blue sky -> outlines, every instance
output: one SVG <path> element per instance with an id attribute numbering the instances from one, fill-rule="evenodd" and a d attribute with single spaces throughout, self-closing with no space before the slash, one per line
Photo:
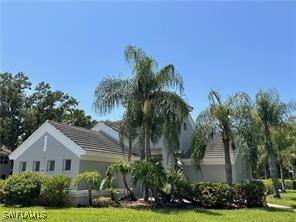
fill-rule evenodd
<path id="1" fill-rule="evenodd" d="M 97 119 L 119 119 L 123 110 L 119 109 L 106 116 L 94 115 L 92 110 L 93 94 L 96 86 L 103 77 L 121 74 L 128 77 L 131 72 L 124 60 L 123 52 L 126 45 L 134 45 L 142 48 L 156 59 L 160 66 L 172 63 L 184 78 L 186 100 L 194 107 L 193 117 L 196 118 L 199 112 L 208 105 L 207 95 L 210 89 L 218 89 L 223 97 L 238 91 L 244 91 L 253 96 L 259 89 L 276 88 L 284 101 L 296 99 L 296 1 L 246 1 L 242 2 L 222 1 L 150 2 L 146 1 L 135 2 L 67 1 L 60 2 L 54 1 L 27 1 L 1 0 L 0 5 L 0 72 L 6 71 L 13 72 L 23 71 L 28 75 L 33 83 L 44 81 L 49 82 L 54 89 L 61 89 L 79 100 L 80 106 Z"/>

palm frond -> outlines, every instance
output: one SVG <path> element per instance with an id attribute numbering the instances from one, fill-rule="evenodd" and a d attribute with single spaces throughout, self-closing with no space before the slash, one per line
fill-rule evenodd
<path id="1" fill-rule="evenodd" d="M 128 79 L 118 78 L 114 78 L 111 77 L 103 79 L 97 87 L 94 95 L 95 99 L 93 105 L 94 110 L 100 114 L 105 114 L 112 111 L 112 109 L 119 105 L 120 105 L 128 99 L 131 93 L 132 84 L 132 80 Z"/>
<path id="2" fill-rule="evenodd" d="M 222 102 L 220 94 L 219 95 L 218 91 L 211 89 L 213 90 L 210 90 L 208 97 L 209 101 L 213 104 L 216 104 L 216 101 L 220 106 L 222 103 Z"/>
<path id="3" fill-rule="evenodd" d="M 160 89 L 173 87 L 179 90 L 180 94 L 182 94 L 184 90 L 183 81 L 181 75 L 175 71 L 175 69 L 174 65 L 170 64 L 165 66 L 161 69 L 159 71 L 156 75 L 156 80 L 157 84 Z"/>

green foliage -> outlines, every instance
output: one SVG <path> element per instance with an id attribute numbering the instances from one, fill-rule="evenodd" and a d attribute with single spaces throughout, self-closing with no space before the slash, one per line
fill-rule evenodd
<path id="1" fill-rule="evenodd" d="M 236 198 L 236 202 L 239 206 L 248 207 L 262 207 L 265 205 L 266 199 L 265 190 L 265 186 L 263 182 L 259 181 L 255 181 L 250 184 L 236 184 L 234 187 L 236 193 L 235 200 Z"/>
<path id="2" fill-rule="evenodd" d="M 52 120 L 60 122 L 64 122 L 73 125 L 91 128 L 95 123 L 90 116 L 85 115 L 84 111 L 77 109 L 78 102 L 74 98 L 59 90 L 52 90 L 49 84 L 42 82 L 38 84 L 32 91 L 31 84 L 27 75 L 21 72 L 14 75 L 11 73 L 0 73 L 0 148 L 3 144 L 11 150 L 13 150 L 22 142 L 27 138 L 42 124 L 47 120 Z"/>
<path id="3" fill-rule="evenodd" d="M 110 207 L 118 207 L 119 205 L 119 203 L 113 200 L 109 197 L 98 197 L 98 198 L 94 200 L 93 206 L 96 207 L 105 207 L 103 208 Z"/>
<path id="4" fill-rule="evenodd" d="M 64 206 L 67 204 L 69 192 L 68 193 L 70 185 L 71 181 L 72 180 L 68 177 L 64 176 L 51 176 L 47 177 L 43 177 L 42 180 L 41 190 L 40 199 L 40 203 L 45 206 L 55 207 L 59 207 Z"/>
<path id="5" fill-rule="evenodd" d="M 95 171 L 86 171 L 82 173 L 81 173 L 76 177 L 75 181 L 75 185 L 78 186 L 84 181 L 85 183 L 86 181 L 89 190 L 96 189 L 98 189 L 100 185 L 101 180 L 101 176 L 99 172 Z"/>
<path id="6" fill-rule="evenodd" d="M 153 159 L 152 159 L 148 161 L 140 161 L 139 163 L 135 164 L 132 171 L 132 175 L 133 181 L 135 185 L 139 182 L 141 181 L 150 190 L 151 190 L 152 194 L 156 201 L 158 201 L 158 196 L 159 192 L 163 189 L 165 184 L 166 184 L 167 178 L 166 172 L 162 165 L 160 161 Z"/>
<path id="7" fill-rule="evenodd" d="M 136 129 L 139 134 L 139 140 L 141 144 L 145 144 L 146 158 L 150 160 L 150 145 L 147 141 L 157 142 L 163 136 L 166 148 L 170 150 L 172 154 L 179 149 L 179 141 L 178 139 L 182 122 L 189 112 L 188 106 L 182 98 L 183 90 L 183 82 L 181 77 L 175 70 L 174 66 L 170 64 L 158 70 L 156 61 L 147 55 L 141 49 L 132 46 L 128 46 L 125 51 L 125 56 L 126 60 L 131 67 L 134 76 L 130 79 L 116 78 L 110 77 L 102 80 L 96 88 L 94 106 L 98 113 L 104 114 L 109 112 L 119 105 L 124 103 L 125 107 L 124 122 Z M 129 131 L 126 135 L 132 135 Z M 178 93 L 173 92 L 178 90 Z"/>
<path id="8" fill-rule="evenodd" d="M 233 202 L 235 195 L 235 189 L 227 184 L 221 183 L 198 183 L 193 186 L 194 193 L 194 197 L 198 205 L 199 205 L 206 208 L 228 208 L 232 207 Z"/>
<path id="9" fill-rule="evenodd" d="M 35 204 L 39 197 L 41 191 L 42 177 L 40 174 L 31 172 L 24 172 L 19 174 L 11 176 L 7 179 L 7 182 L 4 188 L 4 202 L 9 205 L 17 205 L 30 206 Z"/>
<path id="10" fill-rule="evenodd" d="M 196 203 L 200 206 L 207 208 L 230 208 L 253 207 L 260 207 L 265 205 L 265 190 L 263 182 L 254 182 L 250 184 L 235 184 L 234 186 L 230 186 L 224 183 L 200 183 L 193 185 L 194 196 Z"/>
<path id="11" fill-rule="evenodd" d="M 266 194 L 269 195 L 273 193 L 273 187 L 272 180 L 270 179 L 265 179 L 261 181 L 264 183 L 265 189 Z M 286 189 L 289 189 L 296 190 L 296 180 L 292 180 L 286 179 L 285 181 Z M 278 183 L 281 183 L 281 181 L 282 180 L 278 179 Z"/>
<path id="12" fill-rule="evenodd" d="M 172 169 L 171 168 L 167 174 L 167 182 L 165 190 L 170 196 L 170 199 L 177 200 L 175 199 L 181 200 L 185 199 L 188 200 L 192 200 L 193 192 L 191 184 L 187 178 L 183 173 L 184 172 L 179 172 Z"/>
<path id="13" fill-rule="evenodd" d="M 0 203 L 3 203 L 4 195 L 4 188 L 5 186 L 7 181 L 5 180 L 0 180 Z"/>

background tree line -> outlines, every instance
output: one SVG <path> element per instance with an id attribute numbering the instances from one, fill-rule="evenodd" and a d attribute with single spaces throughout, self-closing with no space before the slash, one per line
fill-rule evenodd
<path id="1" fill-rule="evenodd" d="M 0 146 L 4 145 L 11 150 L 13 150 L 23 141 L 27 138 L 41 125 L 47 120 L 52 120 L 82 127 L 91 128 L 96 122 L 82 110 L 78 108 L 79 101 L 60 90 L 52 90 L 50 85 L 44 82 L 40 82 L 34 88 L 28 76 L 21 72 L 14 74 L 5 72 L 7 73 L 0 73 Z"/>

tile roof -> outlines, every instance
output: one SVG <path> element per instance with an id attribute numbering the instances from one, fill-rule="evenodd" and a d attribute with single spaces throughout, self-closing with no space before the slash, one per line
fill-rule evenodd
<path id="1" fill-rule="evenodd" d="M 205 157 L 203 158 L 223 158 L 224 160 L 224 149 L 223 144 L 221 138 L 221 136 L 217 133 L 215 134 L 214 134 L 213 138 L 208 145 L 206 149 Z M 230 147 L 230 156 L 232 159 L 235 155 L 235 151 Z M 183 157 L 184 158 L 190 158 L 190 150 L 184 154 Z"/>
<path id="2" fill-rule="evenodd" d="M 122 155 L 123 153 L 122 146 L 119 144 L 120 143 L 105 133 L 101 131 L 99 132 L 87 129 L 80 127 L 73 126 L 53 121 L 48 121 L 49 125 L 50 124 L 81 147 L 85 150 L 87 151 L 100 152 L 109 154 Z M 127 149 L 126 147 L 124 151 L 126 155 L 127 153 Z"/>
<path id="3" fill-rule="evenodd" d="M 120 130 L 121 124 L 124 122 L 121 120 L 115 121 L 111 121 L 107 120 L 102 122 L 116 131 L 119 132 Z"/>

